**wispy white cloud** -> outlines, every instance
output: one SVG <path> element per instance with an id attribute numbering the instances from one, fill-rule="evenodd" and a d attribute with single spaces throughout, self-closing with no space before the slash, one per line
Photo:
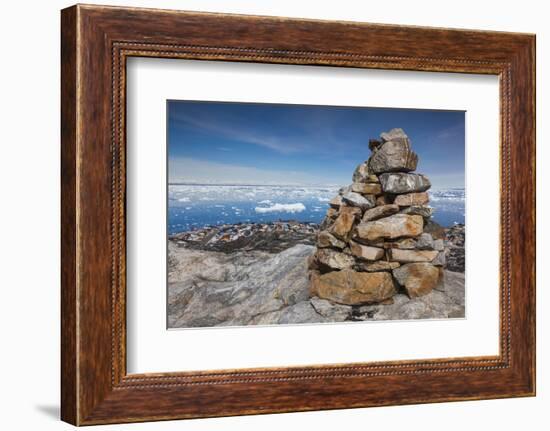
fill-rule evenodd
<path id="1" fill-rule="evenodd" d="M 437 140 L 456 139 L 463 136 L 464 129 L 464 124 L 462 123 L 460 124 L 456 124 L 452 126 L 439 130 L 433 138 Z"/>
<path id="2" fill-rule="evenodd" d="M 232 119 L 228 118 L 224 121 L 217 119 L 217 121 L 213 121 L 197 115 L 178 113 L 172 118 L 179 122 L 203 131 L 214 133 L 222 136 L 226 138 L 260 146 L 276 151 L 283 154 L 289 154 L 304 151 L 307 147 L 298 142 L 290 142 L 277 136 L 261 133 L 250 128 L 243 128 L 237 119 Z"/>
<path id="3" fill-rule="evenodd" d="M 179 112 L 170 114 L 172 122 L 176 127 L 183 126 L 204 133 L 208 133 L 223 138 L 263 147 L 284 155 L 290 155 L 300 153 L 314 153 L 318 156 L 332 157 L 345 155 L 351 150 L 368 153 L 367 138 L 347 133 L 347 128 L 340 123 L 338 118 L 323 112 L 304 112 L 299 114 L 287 113 L 285 117 L 287 128 L 270 127 L 270 119 L 266 117 L 265 122 L 259 124 L 255 122 L 249 123 L 247 119 L 227 112 L 213 119 L 196 112 Z"/>

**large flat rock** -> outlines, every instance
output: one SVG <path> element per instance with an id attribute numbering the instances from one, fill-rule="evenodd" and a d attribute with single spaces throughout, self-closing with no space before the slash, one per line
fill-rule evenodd
<path id="1" fill-rule="evenodd" d="M 423 229 L 423 217 L 416 215 L 396 214 L 378 220 L 360 223 L 356 229 L 356 233 L 359 238 L 370 241 L 375 241 L 381 239 L 393 239 L 401 237 L 415 237 L 421 234 Z"/>
<path id="2" fill-rule="evenodd" d="M 168 306 L 168 327 L 238 326 L 261 323 L 266 324 L 278 323 L 278 319 L 282 318 L 284 310 L 301 302 L 309 301 L 309 282 L 307 274 L 307 259 L 316 249 L 312 246 L 298 244 L 279 253 L 269 253 L 260 251 L 238 252 L 231 254 L 179 248 L 169 243 Z M 303 322 L 311 321 L 311 316 L 303 315 Z M 295 316 L 294 321 L 301 320 Z"/>
<path id="3" fill-rule="evenodd" d="M 391 298 L 396 292 L 391 275 L 387 272 L 358 272 L 347 269 L 340 271 L 335 271 L 320 275 L 316 274 L 312 276 L 311 292 L 317 296 L 335 303 L 347 305 L 355 305 L 367 303 L 380 302 Z"/>

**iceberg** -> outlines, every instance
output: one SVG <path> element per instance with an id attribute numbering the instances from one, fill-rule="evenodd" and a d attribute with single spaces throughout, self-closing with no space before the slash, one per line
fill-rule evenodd
<path id="1" fill-rule="evenodd" d="M 271 205 L 268 207 L 256 207 L 254 212 L 260 213 L 283 212 L 295 213 L 304 211 L 306 208 L 303 203 L 296 203 L 286 204 L 276 203 Z"/>

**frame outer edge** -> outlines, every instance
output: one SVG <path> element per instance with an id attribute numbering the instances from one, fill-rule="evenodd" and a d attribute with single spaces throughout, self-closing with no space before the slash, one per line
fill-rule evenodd
<path id="1" fill-rule="evenodd" d="M 78 343 L 77 246 L 77 210 L 78 201 L 77 172 L 78 70 L 78 5 L 61 10 L 61 176 L 61 332 L 61 368 L 60 373 L 61 383 L 60 418 L 64 421 L 76 426 L 79 422 Z"/>
<path id="2" fill-rule="evenodd" d="M 211 391 L 223 405 L 218 409 L 196 411 L 207 386 L 197 385 L 192 388 L 122 388 L 116 376 L 107 380 L 106 365 L 115 366 L 113 355 L 97 349 L 107 347 L 106 335 L 113 322 L 103 318 L 97 326 L 95 313 L 105 313 L 112 304 L 106 297 L 103 284 L 98 284 L 92 296 L 89 284 L 97 279 L 85 271 L 91 268 L 90 257 L 96 266 L 103 268 L 107 259 L 97 258 L 94 247 L 97 243 L 90 240 L 86 223 L 95 210 L 90 203 L 90 191 L 96 176 L 88 177 L 90 161 L 104 167 L 105 158 L 96 151 L 106 151 L 103 131 L 95 133 L 89 125 L 91 112 L 103 118 L 108 109 L 101 93 L 102 88 L 85 79 L 91 72 L 98 72 L 99 81 L 106 78 L 107 65 L 91 62 L 88 42 L 106 58 L 106 50 L 119 34 L 127 34 L 130 28 L 120 23 L 151 10 L 122 8 L 109 10 L 107 20 L 97 14 L 103 7 L 77 5 L 62 11 L 62 97 L 62 146 L 62 193 L 62 305 L 62 373 L 62 419 L 74 425 L 128 422 L 171 419 L 343 408 L 493 398 L 532 395 L 534 391 L 534 263 L 524 262 L 521 266 L 526 276 L 516 300 L 527 305 L 524 316 L 526 320 L 516 329 L 515 340 L 521 330 L 529 333 L 519 345 L 528 351 L 514 356 L 514 374 L 498 373 L 512 386 L 507 393 L 493 385 L 480 386 L 486 393 L 468 392 L 437 398 L 406 397 L 395 402 L 350 403 L 330 402 L 322 381 L 307 383 L 318 395 L 312 402 L 295 407 L 284 405 L 259 407 L 241 402 L 241 407 L 223 404 L 244 389 L 240 383 L 235 381 Z M 525 35 L 502 35 L 504 45 L 501 53 L 516 59 L 516 66 L 525 74 L 522 79 L 529 81 L 518 87 L 526 112 L 531 113 L 533 117 L 521 120 L 521 127 L 530 134 L 522 139 L 528 149 L 512 165 L 532 168 L 529 177 L 511 183 L 522 183 L 526 188 L 521 200 L 531 212 L 522 232 L 528 240 L 534 233 L 534 105 L 534 37 L 521 40 Z M 147 414 L 147 397 L 161 396 L 160 403 L 174 403 L 169 415 Z M 249 390 L 286 389 L 283 384 L 244 382 Z M 520 247 L 529 256 L 534 257 L 533 241 Z M 301 20 L 263 17 L 263 19 L 299 24 Z M 411 66 L 411 71 L 424 68 L 424 59 L 419 57 L 419 62 Z M 381 68 L 394 69 L 401 61 L 392 62 Z M 173 35 L 175 39 L 195 38 L 182 33 Z M 195 15 L 172 11 L 188 18 L 195 19 Z M 236 40 L 227 49 L 239 49 Z M 216 53 L 204 59 L 224 58 Z M 101 146 L 89 147 L 89 142 L 100 142 Z M 518 57 L 530 64 L 518 64 Z M 460 32 L 462 36 L 474 37 L 469 33 Z M 141 27 L 152 25 L 142 20 Z M 238 15 L 228 18 L 233 23 Z M 511 106 L 518 108 L 518 102 L 514 101 Z M 170 28 L 166 37 L 173 37 Z M 280 57 L 281 62 L 286 63 L 286 57 Z M 328 64 L 337 63 L 330 58 Z M 479 385 L 486 383 L 481 377 Z M 438 62 L 437 68 L 445 70 Z"/>
<path id="3" fill-rule="evenodd" d="M 536 89 L 537 58 L 536 53 L 536 35 L 531 35 L 527 41 L 527 46 L 525 50 L 525 59 L 524 63 L 527 70 L 525 82 L 527 87 L 527 98 L 526 103 L 529 107 L 530 116 L 528 117 L 526 126 L 529 134 L 528 136 L 529 158 L 528 162 L 530 170 L 528 177 L 531 189 L 530 192 L 526 197 L 531 210 L 529 219 L 530 225 L 528 235 L 532 239 L 531 250 L 532 255 L 529 270 L 530 282 L 529 289 L 525 289 L 528 293 L 528 301 L 530 306 L 529 321 L 529 332 L 530 344 L 529 353 L 528 388 L 527 395 L 536 397 L 537 389 L 537 336 L 536 331 L 537 327 L 536 322 L 537 305 L 536 294 L 537 272 L 536 248 L 537 236 L 537 179 L 536 172 L 537 164 L 536 99 L 537 90 Z"/>
<path id="4" fill-rule="evenodd" d="M 536 233 L 536 190 L 537 186 L 536 173 L 536 74 L 536 34 L 528 38 L 527 59 L 526 64 L 528 65 L 530 74 L 527 78 L 527 82 L 530 90 L 528 102 L 531 110 L 531 121 L 527 127 L 530 132 L 529 139 L 529 147 L 531 148 L 530 167 L 531 171 L 529 177 L 532 181 L 532 190 L 528 197 L 532 206 L 530 219 L 531 225 L 531 231 L 533 242 L 532 246 L 533 256 L 530 271 L 531 282 L 529 295 L 531 302 L 531 313 L 529 322 L 530 328 L 530 340 L 531 344 L 530 355 L 529 390 L 528 392 L 530 396 L 536 396 L 537 387 L 536 382 L 536 373 L 537 369 L 536 354 L 536 347 L 537 343 L 536 334 L 536 245 L 537 238 Z"/>
<path id="5" fill-rule="evenodd" d="M 510 125 L 511 153 L 509 170 L 511 193 L 511 217 L 512 233 L 510 253 L 510 273 L 512 288 L 512 348 L 510 354 L 517 396 L 536 396 L 536 238 L 536 140 L 535 119 L 536 85 L 535 76 L 536 70 L 535 35 L 525 35 L 521 45 L 517 47 L 511 58 L 509 72 L 511 76 L 511 115 Z"/>
<path id="6" fill-rule="evenodd" d="M 532 368 L 531 376 L 532 380 L 532 395 L 536 397 L 537 387 L 536 381 L 537 377 L 536 370 L 537 370 L 536 355 L 536 269 L 537 265 L 536 258 L 536 242 L 537 240 L 536 231 L 536 158 L 537 148 L 536 143 L 537 139 L 536 128 L 536 45 L 536 35 L 532 36 L 530 44 L 530 57 L 532 61 L 532 74 L 531 79 L 533 84 L 531 100 L 532 107 L 533 123 L 532 132 L 533 134 L 532 139 L 533 153 L 531 162 L 532 166 L 532 176 L 534 183 L 532 195 L 531 197 L 533 206 L 532 215 L 533 230 L 535 257 L 533 264 L 532 275 L 534 284 L 532 297 L 533 303 L 532 332 L 533 347 Z"/>

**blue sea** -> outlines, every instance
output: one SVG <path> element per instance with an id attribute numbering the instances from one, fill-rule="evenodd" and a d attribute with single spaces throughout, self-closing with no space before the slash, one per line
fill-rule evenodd
<path id="1" fill-rule="evenodd" d="M 197 229 L 207 226 L 248 222 L 268 222 L 282 220 L 295 220 L 303 222 L 321 222 L 328 208 L 328 203 L 338 192 L 339 186 L 306 186 L 238 185 L 192 185 L 170 184 L 168 194 L 168 229 L 170 234 Z M 430 204 L 434 209 L 433 219 L 446 228 L 456 223 L 465 223 L 465 189 L 452 189 L 430 190 Z"/>

